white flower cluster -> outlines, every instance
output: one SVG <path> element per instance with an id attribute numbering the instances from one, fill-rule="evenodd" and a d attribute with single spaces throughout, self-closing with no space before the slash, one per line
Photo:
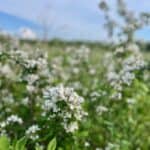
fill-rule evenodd
<path id="1" fill-rule="evenodd" d="M 134 53 L 140 53 L 140 49 L 138 45 L 134 43 L 129 43 L 127 46 L 126 50 L 130 51 Z"/>
<path id="2" fill-rule="evenodd" d="M 69 121 L 73 119 L 77 120 L 75 121 L 80 121 L 84 115 L 86 115 L 82 108 L 82 104 L 84 101 L 84 99 L 77 94 L 72 88 L 67 88 L 61 85 L 62 86 L 54 87 L 48 87 L 45 91 L 44 89 L 43 95 L 45 100 L 43 105 L 42 106 L 43 111 L 44 111 L 43 115 L 45 116 L 48 112 L 52 112 L 54 114 L 48 117 L 53 118 L 53 117 L 58 116 L 62 118 L 63 118 L 63 120 L 62 124 L 66 130 L 68 132 L 72 132 L 76 129 L 78 129 L 77 124 L 77 122 L 72 122 L 68 124 Z M 60 104 L 61 102 L 63 105 L 62 107 Z"/>
<path id="3" fill-rule="evenodd" d="M 67 60 L 70 67 L 69 66 L 68 71 L 74 74 L 79 74 L 80 70 L 84 68 L 81 68 L 83 64 L 88 62 L 89 61 L 90 49 L 87 47 L 83 45 L 84 46 L 79 47 L 78 49 L 74 48 L 67 48 L 66 53 L 67 51 L 67 55 L 69 55 L 68 59 Z M 92 73 L 94 72 L 95 74 L 94 70 L 92 70 L 88 73 Z"/>
<path id="4" fill-rule="evenodd" d="M 95 91 L 91 92 L 90 96 L 91 100 L 91 101 L 95 101 L 99 98 L 103 96 L 106 96 L 108 94 L 106 93 L 108 92 L 104 91 L 100 90 L 102 91 Z"/>
<path id="5" fill-rule="evenodd" d="M 97 111 L 98 115 L 102 115 L 104 113 L 108 111 L 108 108 L 104 106 L 100 105 L 96 107 L 96 113 Z"/>
<path id="6" fill-rule="evenodd" d="M 132 55 L 130 56 L 123 61 L 123 68 L 124 66 L 123 70 L 126 71 L 130 71 L 139 70 L 145 66 L 146 64 L 144 60 L 143 60 L 141 56 L 137 55 L 138 56 Z"/>
<path id="7" fill-rule="evenodd" d="M 40 129 L 38 125 L 33 125 L 29 127 L 26 131 L 26 136 L 32 140 L 36 140 L 40 137 L 39 136 L 37 133 L 41 130 Z"/>
<path id="8" fill-rule="evenodd" d="M 21 124 L 23 123 L 22 119 L 16 115 L 13 115 L 9 116 L 6 120 L 6 124 L 16 123 Z"/>
<path id="9" fill-rule="evenodd" d="M 79 64 L 79 63 L 84 61 L 88 61 L 90 52 L 90 49 L 87 47 L 83 45 L 77 49 L 73 47 L 68 47 L 66 50 L 66 52 L 70 54 L 69 63 L 73 65 L 75 65 Z"/>
<path id="10" fill-rule="evenodd" d="M 113 82 L 110 83 L 115 86 L 116 86 L 115 83 L 116 82 L 120 83 L 121 85 L 122 83 L 125 84 L 130 85 L 132 81 L 135 77 L 134 71 L 139 70 L 145 66 L 145 62 L 140 57 L 132 56 L 131 54 L 131 56 L 127 58 L 122 62 L 122 66 L 123 66 L 119 73 L 114 72 L 110 72 L 108 75 L 108 80 Z"/>
<path id="11" fill-rule="evenodd" d="M 136 71 L 140 70 L 146 66 L 146 64 L 141 55 L 138 49 L 135 44 L 132 48 L 131 45 L 130 45 L 126 52 L 126 50 L 117 50 L 118 53 L 118 51 L 125 54 L 130 49 L 134 49 L 130 55 L 125 58 L 118 58 L 119 65 L 122 67 L 118 70 L 120 71 L 115 71 L 115 67 L 112 67 L 111 70 L 109 66 L 108 69 L 108 71 L 107 78 L 110 83 L 110 84 L 117 92 L 117 93 L 115 92 L 112 96 L 112 98 L 122 99 L 122 95 L 121 91 L 123 90 L 123 86 L 125 85 L 130 86 L 132 82 L 136 77 L 135 72 Z M 118 65 L 117 63 L 116 66 Z"/>
<path id="12" fill-rule="evenodd" d="M 6 121 L 0 122 L 0 134 L 7 134 L 7 132 L 5 128 L 8 126 L 16 124 L 16 123 L 20 125 L 24 123 L 23 122 L 22 118 L 21 118 L 16 115 L 12 115 L 6 118 L 8 119 L 4 120 Z"/>
<path id="13" fill-rule="evenodd" d="M 2 76 L 6 76 L 7 78 L 11 78 L 13 73 L 13 71 L 8 64 L 2 65 L 0 62 L 0 75 Z"/>
<path id="14" fill-rule="evenodd" d="M 71 122 L 71 123 L 67 125 L 68 124 L 64 123 L 64 127 L 67 133 L 68 131 L 68 133 L 71 132 L 72 133 L 76 131 L 77 129 L 78 131 L 78 122 L 74 121 L 75 122 Z"/>
<path id="15" fill-rule="evenodd" d="M 65 82 L 70 81 L 70 79 L 79 75 L 81 71 L 82 71 L 87 68 L 82 66 L 86 64 L 89 69 L 88 73 L 92 75 L 94 75 L 96 72 L 95 68 L 91 67 L 90 66 L 88 62 L 89 62 L 90 50 L 89 48 L 83 45 L 78 48 L 74 47 L 67 47 L 64 52 L 64 56 L 62 55 L 57 56 L 53 58 L 52 59 L 50 63 L 51 73 L 51 77 L 52 81 L 57 80 L 59 81 L 62 80 Z"/>
<path id="16" fill-rule="evenodd" d="M 120 145 L 112 143 L 109 142 L 105 148 L 105 150 L 108 150 L 117 149 L 115 150 L 120 149 Z"/>
<path id="17" fill-rule="evenodd" d="M 51 87 L 45 88 L 48 86 L 54 81 L 55 83 L 55 76 L 59 81 L 59 77 L 62 75 L 61 81 L 65 82 L 68 74 L 69 78 L 72 76 L 72 70 L 79 69 L 80 66 L 80 62 L 85 61 L 88 57 L 89 52 L 88 48 L 82 47 L 76 52 L 76 57 L 73 55 L 66 57 L 75 61 L 78 57 L 77 63 L 74 64 L 79 66 L 72 67 L 68 60 L 66 70 L 65 70 L 63 58 L 61 55 L 60 58 L 56 57 L 50 62 L 48 60 L 48 55 L 40 51 L 36 51 L 22 50 L 14 49 L 4 50 L 0 52 L 0 94 L 1 98 L 0 109 L 1 112 L 0 117 L 0 134 L 12 134 L 17 135 L 19 130 L 14 130 L 10 132 L 9 127 L 11 128 L 15 123 L 19 124 L 16 129 L 19 128 L 21 129 L 23 124 L 24 128 L 22 130 L 23 134 L 27 134 L 25 135 L 32 140 L 36 140 L 41 136 L 39 131 L 45 128 L 49 130 L 50 125 L 47 124 L 53 119 L 56 120 L 57 125 L 67 132 L 75 132 L 78 128 L 78 122 L 87 114 L 83 111 L 82 104 L 85 101 L 71 88 L 66 88 L 62 86 L 55 87 Z M 31 113 L 31 117 L 27 119 L 22 112 L 25 111 L 24 110 Z M 46 121 L 43 127 L 39 127 L 40 121 L 43 116 Z M 27 123 L 23 123 L 23 119 L 24 122 L 29 121 L 32 126 L 29 127 Z M 75 86 L 82 88 L 80 84 Z M 37 125 L 32 125 L 35 121 Z M 7 119 L 8 113 L 10 116 Z M 60 117 L 60 120 L 55 119 Z M 10 115 L 15 113 L 17 115 Z"/>

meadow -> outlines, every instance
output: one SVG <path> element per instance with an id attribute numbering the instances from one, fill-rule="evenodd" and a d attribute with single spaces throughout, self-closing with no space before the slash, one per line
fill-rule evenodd
<path id="1" fill-rule="evenodd" d="M 43 149 L 52 150 L 56 149 L 61 150 L 99 150 L 103 149 L 110 150 L 126 150 L 135 149 L 148 150 L 150 147 L 150 133 L 149 135 L 150 125 L 149 111 L 150 103 L 150 74 L 148 66 L 149 62 L 148 58 L 149 50 L 141 51 L 137 45 L 128 45 L 127 49 L 116 48 L 114 52 L 110 45 L 78 43 L 74 42 L 65 44 L 58 41 L 49 43 L 26 41 L 17 41 L 12 39 L 1 43 L 0 54 L 0 89 L 1 103 L 0 108 L 1 112 L 0 117 L 0 131 L 1 135 L 0 142 L 0 149 L 3 150 L 7 149 L 18 150 L 32 149 L 41 150 Z"/>
<path id="2" fill-rule="evenodd" d="M 134 16 L 132 12 L 126 8 L 126 6 L 122 0 L 118 0 L 117 14 L 124 20 L 116 23 L 112 19 L 110 10 L 106 2 L 102 1 L 99 6 L 104 12 L 106 21 L 105 24 L 109 37 L 107 42 L 90 42 L 70 41 L 70 42 L 58 40 L 47 41 L 37 40 L 24 40 L 14 37 L 0 37 L 0 150 L 149 150 L 150 148 L 150 69 L 150 44 L 136 39 L 134 34 L 137 30 L 145 25 L 150 24 L 149 15 L 145 13 Z M 117 29 L 114 33 L 118 35 L 113 35 L 114 28 Z"/>

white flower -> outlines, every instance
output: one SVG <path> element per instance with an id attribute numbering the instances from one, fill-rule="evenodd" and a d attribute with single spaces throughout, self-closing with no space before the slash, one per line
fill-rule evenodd
<path id="1" fill-rule="evenodd" d="M 23 99 L 22 100 L 22 104 L 27 105 L 29 104 L 29 98 L 27 97 Z"/>
<path id="2" fill-rule="evenodd" d="M 92 67 L 89 71 L 89 74 L 94 75 L 96 74 L 96 70 L 93 68 Z"/>
<path id="3" fill-rule="evenodd" d="M 90 145 L 90 143 L 89 142 L 85 142 L 84 145 L 85 147 L 89 147 Z"/>
<path id="4" fill-rule="evenodd" d="M 115 50 L 115 54 L 120 53 L 124 53 L 125 49 L 123 47 L 119 47 Z"/>
<path id="5" fill-rule="evenodd" d="M 76 131 L 77 129 L 78 131 L 78 123 L 76 122 L 71 122 L 70 124 L 65 126 L 66 132 L 71 132 L 72 133 Z"/>
<path id="6" fill-rule="evenodd" d="M 8 125 L 12 123 L 16 123 L 21 124 L 23 123 L 22 118 L 21 118 L 16 115 L 13 115 L 9 116 L 6 120 L 6 124 Z"/>
<path id="7" fill-rule="evenodd" d="M 73 69 L 73 73 L 76 74 L 78 74 L 80 70 L 78 69 L 80 68 L 74 67 Z"/>
<path id="8" fill-rule="evenodd" d="M 115 72 L 109 72 L 107 75 L 107 77 L 108 81 L 117 80 L 119 79 L 119 75 Z"/>
<path id="9" fill-rule="evenodd" d="M 123 62 L 123 70 L 127 71 L 131 71 L 138 70 L 142 68 L 146 65 L 145 61 L 140 57 L 142 56 L 137 56 L 131 55 L 130 57 L 126 58 Z"/>
<path id="10" fill-rule="evenodd" d="M 139 46 L 138 45 L 134 43 L 130 43 L 129 45 L 128 43 L 127 50 L 132 51 L 136 53 L 140 52 L 139 51 Z"/>
<path id="11" fill-rule="evenodd" d="M 0 128 L 5 128 L 7 126 L 6 122 L 1 122 L 0 124 Z"/>
<path id="12" fill-rule="evenodd" d="M 77 120 L 75 121 L 80 121 L 83 117 L 84 116 L 88 114 L 84 112 L 81 105 L 84 101 L 85 100 L 81 97 L 71 88 L 64 87 L 61 85 L 62 86 L 54 87 L 49 87 L 43 91 L 43 96 L 45 100 L 43 104 L 42 103 L 43 116 L 47 116 L 45 115 L 49 112 L 52 112 L 50 116 L 49 116 L 50 118 L 54 117 L 54 113 L 57 116 L 61 117 L 64 121 L 62 124 L 67 131 L 70 130 L 68 131 L 72 130 L 73 132 L 73 127 L 76 125 L 71 123 L 69 127 L 66 123 L 66 119 L 69 120 L 73 118 Z M 61 103 L 63 103 L 63 105 L 58 105 Z"/>
<path id="13" fill-rule="evenodd" d="M 39 78 L 40 77 L 36 74 L 30 74 L 26 76 L 25 79 L 28 83 L 29 84 L 31 85 L 32 84 L 38 80 Z"/>
<path id="14" fill-rule="evenodd" d="M 121 72 L 122 76 L 121 75 L 122 82 L 128 85 L 130 85 L 133 80 L 135 77 L 136 76 L 132 73 L 128 72 Z"/>
<path id="15" fill-rule="evenodd" d="M 14 75 L 13 71 L 10 66 L 10 65 L 7 64 L 3 65 L 0 64 L 0 74 L 6 76 L 7 78 L 11 78 L 15 76 Z"/>
<path id="16" fill-rule="evenodd" d="M 97 148 L 94 150 L 103 150 L 101 148 Z"/>
<path id="17" fill-rule="evenodd" d="M 96 112 L 100 114 L 101 115 L 103 113 L 109 111 L 107 110 L 109 109 L 104 106 L 99 106 L 96 108 Z"/>
<path id="18" fill-rule="evenodd" d="M 26 59 L 25 62 L 25 67 L 28 68 L 32 68 L 36 67 L 38 63 L 37 60 L 32 59 L 30 60 L 31 59 Z"/>
<path id="19" fill-rule="evenodd" d="M 117 100 L 121 100 L 122 98 L 122 93 L 118 92 L 115 92 L 111 97 L 112 99 Z"/>
<path id="20" fill-rule="evenodd" d="M 39 129 L 38 125 L 33 125 L 29 127 L 26 131 L 26 133 L 27 137 L 28 137 L 33 140 L 37 140 L 39 137 L 37 133 L 39 130 L 40 132 L 40 127 Z"/>
<path id="21" fill-rule="evenodd" d="M 95 91 L 91 93 L 90 96 L 93 97 L 100 97 L 101 96 L 100 93 L 99 93 Z"/>
<path id="22" fill-rule="evenodd" d="M 31 93 L 35 92 L 36 88 L 35 86 L 28 84 L 26 87 L 27 91 L 30 93 Z"/>
<path id="23" fill-rule="evenodd" d="M 135 104 L 136 100 L 135 102 L 135 99 L 131 98 L 128 98 L 127 101 L 128 104 Z"/>

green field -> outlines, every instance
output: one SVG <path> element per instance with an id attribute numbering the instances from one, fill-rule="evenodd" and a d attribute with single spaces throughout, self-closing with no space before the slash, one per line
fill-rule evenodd
<path id="1" fill-rule="evenodd" d="M 0 150 L 18 150 L 33 149 L 40 150 L 44 149 L 51 150 L 83 150 L 149 150 L 150 148 L 150 87 L 150 73 L 149 69 L 150 59 L 150 54 L 149 50 L 142 47 L 138 51 L 134 51 L 135 46 L 132 45 L 123 52 L 116 52 L 115 46 L 100 43 L 78 42 L 65 42 L 56 40 L 51 42 L 29 41 L 20 41 L 12 39 L 1 39 L 0 50 L 0 95 L 1 99 L 0 110 Z"/>

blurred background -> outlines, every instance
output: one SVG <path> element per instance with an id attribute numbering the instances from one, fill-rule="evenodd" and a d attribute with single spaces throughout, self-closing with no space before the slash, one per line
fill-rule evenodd
<path id="1" fill-rule="evenodd" d="M 100 0 L 54 0 L 56 1 L 50 0 L 4 0 L 0 0 L 0 34 L 4 36 L 11 36 L 23 39 L 28 39 L 33 40 L 38 39 L 46 41 L 54 39 L 58 39 L 70 41 L 108 41 L 107 36 L 103 29 L 104 19 L 103 15 L 98 6 Z M 126 0 L 128 7 L 135 11 L 135 13 L 143 12 L 149 12 L 150 8 L 150 0 Z M 136 38 L 141 40 L 148 41 L 150 40 L 150 27 L 147 27 L 140 30 L 136 33 Z M 113 9 L 116 5 L 116 0 L 109 0 L 110 5 Z M 112 10 L 112 17 L 117 19 L 117 17 Z"/>

